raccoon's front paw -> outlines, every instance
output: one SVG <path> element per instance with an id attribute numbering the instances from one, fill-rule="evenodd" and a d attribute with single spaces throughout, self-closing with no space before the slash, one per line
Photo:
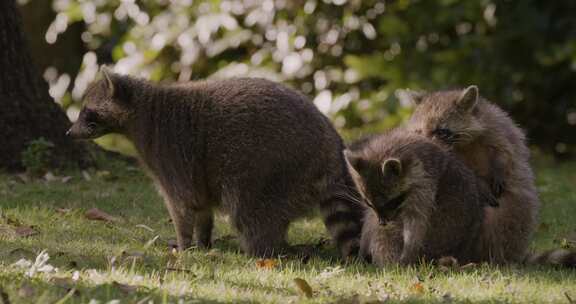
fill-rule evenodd
<path id="1" fill-rule="evenodd" d="M 493 196 L 497 199 L 501 197 L 504 192 L 506 188 L 506 183 L 504 179 L 499 177 L 492 177 L 490 181 L 490 189 Z"/>

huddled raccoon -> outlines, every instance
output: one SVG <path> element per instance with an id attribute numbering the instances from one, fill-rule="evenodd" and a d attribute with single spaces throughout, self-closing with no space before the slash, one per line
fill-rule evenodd
<path id="1" fill-rule="evenodd" d="M 523 132 L 502 109 L 480 97 L 476 86 L 471 86 L 463 90 L 440 91 L 415 95 L 413 99 L 417 105 L 413 114 L 406 126 L 407 130 L 426 136 L 450 148 L 470 168 L 478 175 L 491 190 L 492 197 L 498 201 L 499 208 L 485 208 L 484 220 L 486 229 L 482 241 L 489 253 L 489 259 L 497 263 L 520 262 L 526 256 L 528 247 L 537 225 L 540 205 L 529 160 L 529 152 Z"/>
<path id="2" fill-rule="evenodd" d="M 482 198 L 475 174 L 443 147 L 424 137 L 399 129 L 350 146 L 351 150 L 345 152 L 352 175 L 365 202 L 369 208 L 366 212 L 362 236 L 360 253 L 380 266 L 391 263 L 411 264 L 423 259 L 436 259 L 446 256 L 452 256 L 463 262 L 478 261 L 477 246 L 481 232 L 482 216 Z"/>
<path id="3" fill-rule="evenodd" d="M 318 206 L 330 233 L 343 256 L 353 255 L 358 248 L 362 222 L 360 210 L 354 200 L 354 187 L 345 164 L 341 139 L 330 123 L 306 97 L 289 88 L 267 80 L 243 78 L 218 81 L 201 81 L 175 85 L 159 85 L 143 80 L 104 71 L 104 77 L 92 84 L 85 94 L 83 110 L 68 133 L 77 138 L 95 138 L 111 132 L 124 134 L 134 142 L 140 158 L 162 195 L 175 227 L 179 249 L 186 249 L 192 244 L 193 236 L 198 247 L 211 246 L 214 209 L 219 208 L 228 214 L 239 235 L 241 246 L 247 253 L 260 256 L 276 254 L 286 249 L 286 230 L 293 220 L 311 212 Z"/>
<path id="4" fill-rule="evenodd" d="M 355 143 L 345 153 L 351 173 L 364 202 L 367 206 L 361 240 L 360 255 L 380 266 L 393 263 L 410 264 L 423 260 L 433 260 L 448 256 L 455 257 L 459 263 L 477 262 L 516 263 L 559 266 L 571 268 L 576 268 L 576 250 L 556 249 L 538 253 L 518 253 L 524 255 L 513 261 L 494 260 L 491 250 L 506 242 L 515 243 L 514 236 L 507 235 L 509 239 L 493 238 L 494 228 L 493 223 L 485 221 L 485 210 L 495 209 L 485 202 L 488 189 L 481 186 L 482 182 L 461 160 L 444 146 L 428 138 L 400 129 L 396 129 L 388 133 Z M 491 241 L 497 244 L 485 244 Z"/>

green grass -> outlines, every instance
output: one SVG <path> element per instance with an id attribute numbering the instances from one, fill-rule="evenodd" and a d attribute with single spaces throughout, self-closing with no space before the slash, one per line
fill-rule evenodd
<path id="1" fill-rule="evenodd" d="M 566 294 L 576 300 L 576 271 L 533 267 L 499 267 L 483 265 L 464 270 L 444 271 L 428 264 L 409 268 L 395 267 L 380 269 L 356 261 L 346 263 L 338 260 L 331 246 L 322 242 L 328 237 L 319 219 L 307 219 L 294 224 L 289 235 L 290 242 L 298 244 L 318 244 L 319 254 L 306 259 L 291 257 L 278 258 L 276 266 L 271 269 L 257 267 L 257 260 L 239 252 L 235 235 L 224 217 L 218 217 L 215 233 L 215 249 L 210 251 L 194 249 L 181 253 L 173 253 L 168 247 L 168 241 L 175 236 L 162 202 L 148 179 L 139 170 L 117 165 L 107 169 L 111 174 L 90 171 L 91 181 L 86 181 L 80 173 L 72 173 L 70 182 L 38 180 L 24 183 L 16 176 L 0 175 L 0 286 L 2 293 L 0 304 L 6 296 L 11 303 L 87 303 L 94 299 L 103 304 L 117 298 L 123 303 L 194 303 L 199 302 L 358 303 L 386 299 L 390 302 L 421 303 L 471 302 L 488 303 L 569 303 Z M 564 238 L 576 231 L 576 188 L 576 162 L 556 167 L 550 164 L 538 165 L 538 183 L 543 202 L 542 223 L 533 245 L 538 250 L 569 244 Z M 50 255 L 48 263 L 59 269 L 55 272 L 26 275 L 27 269 L 12 265 L 22 258 L 33 261 L 43 249 Z M 84 212 L 94 206 L 122 220 L 113 224 L 84 218 Z M 301 295 L 294 282 L 295 277 L 305 279 L 314 290 L 311 299 Z M 10 230 L 17 226 L 32 226 L 38 234 L 26 237 L 19 236 Z M 58 208 L 67 208 L 69 212 L 59 212 Z"/>

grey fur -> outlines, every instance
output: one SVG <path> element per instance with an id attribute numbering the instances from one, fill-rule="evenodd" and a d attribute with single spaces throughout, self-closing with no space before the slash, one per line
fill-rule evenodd
<path id="1" fill-rule="evenodd" d="M 500 208 L 485 208 L 485 221 L 482 241 L 489 259 L 497 263 L 522 262 L 528 254 L 527 250 L 537 225 L 540 204 L 529 159 L 530 155 L 523 132 L 503 110 L 478 95 L 478 87 L 472 86 L 464 90 L 440 91 L 423 95 L 406 127 L 409 131 L 427 136 L 452 149 L 456 155 L 484 181 L 484 185 L 491 189 L 492 197 L 496 199 Z M 440 129 L 450 130 L 450 136 L 441 134 Z"/>
<path id="2" fill-rule="evenodd" d="M 279 253 L 286 249 L 286 231 L 291 221 L 313 212 L 319 206 L 328 229 L 344 257 L 357 252 L 361 227 L 361 213 L 354 199 L 355 192 L 342 155 L 343 143 L 327 118 L 322 115 L 306 97 L 289 88 L 266 80 L 245 78 L 216 81 L 202 81 L 173 85 L 159 85 L 127 76 L 121 76 L 104 71 L 106 78 L 94 83 L 86 93 L 84 107 L 78 120 L 70 130 L 71 135 L 81 138 L 93 138 L 111 132 L 123 133 L 134 142 L 141 160 L 163 197 L 175 227 L 179 249 L 189 248 L 194 237 L 199 247 L 210 247 L 214 209 L 219 208 L 229 215 L 232 223 L 239 233 L 241 245 L 245 252 L 258 256 L 267 256 Z"/>
<path id="3" fill-rule="evenodd" d="M 439 145 L 424 137 L 408 133 L 402 130 L 395 130 L 389 133 L 375 137 L 354 146 L 354 150 L 345 152 L 352 175 L 369 208 L 366 212 L 361 242 L 361 255 L 372 258 L 373 262 L 380 266 L 392 263 L 411 264 L 423 259 L 435 259 L 445 256 L 453 256 L 462 262 L 475 261 L 479 259 L 477 243 L 481 233 L 482 215 L 482 206 L 480 190 L 475 175 L 460 161 Z M 405 200 L 397 207 L 387 205 L 406 192 Z"/>

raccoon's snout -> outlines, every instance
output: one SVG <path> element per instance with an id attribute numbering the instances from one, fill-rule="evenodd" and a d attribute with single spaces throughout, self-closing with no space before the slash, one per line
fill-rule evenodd
<path id="1" fill-rule="evenodd" d="M 71 127 L 66 133 L 66 135 L 71 137 L 75 139 L 90 139 L 95 137 L 96 126 L 89 126 L 91 125 L 84 126 L 80 124 L 76 123 L 74 123 Z"/>

